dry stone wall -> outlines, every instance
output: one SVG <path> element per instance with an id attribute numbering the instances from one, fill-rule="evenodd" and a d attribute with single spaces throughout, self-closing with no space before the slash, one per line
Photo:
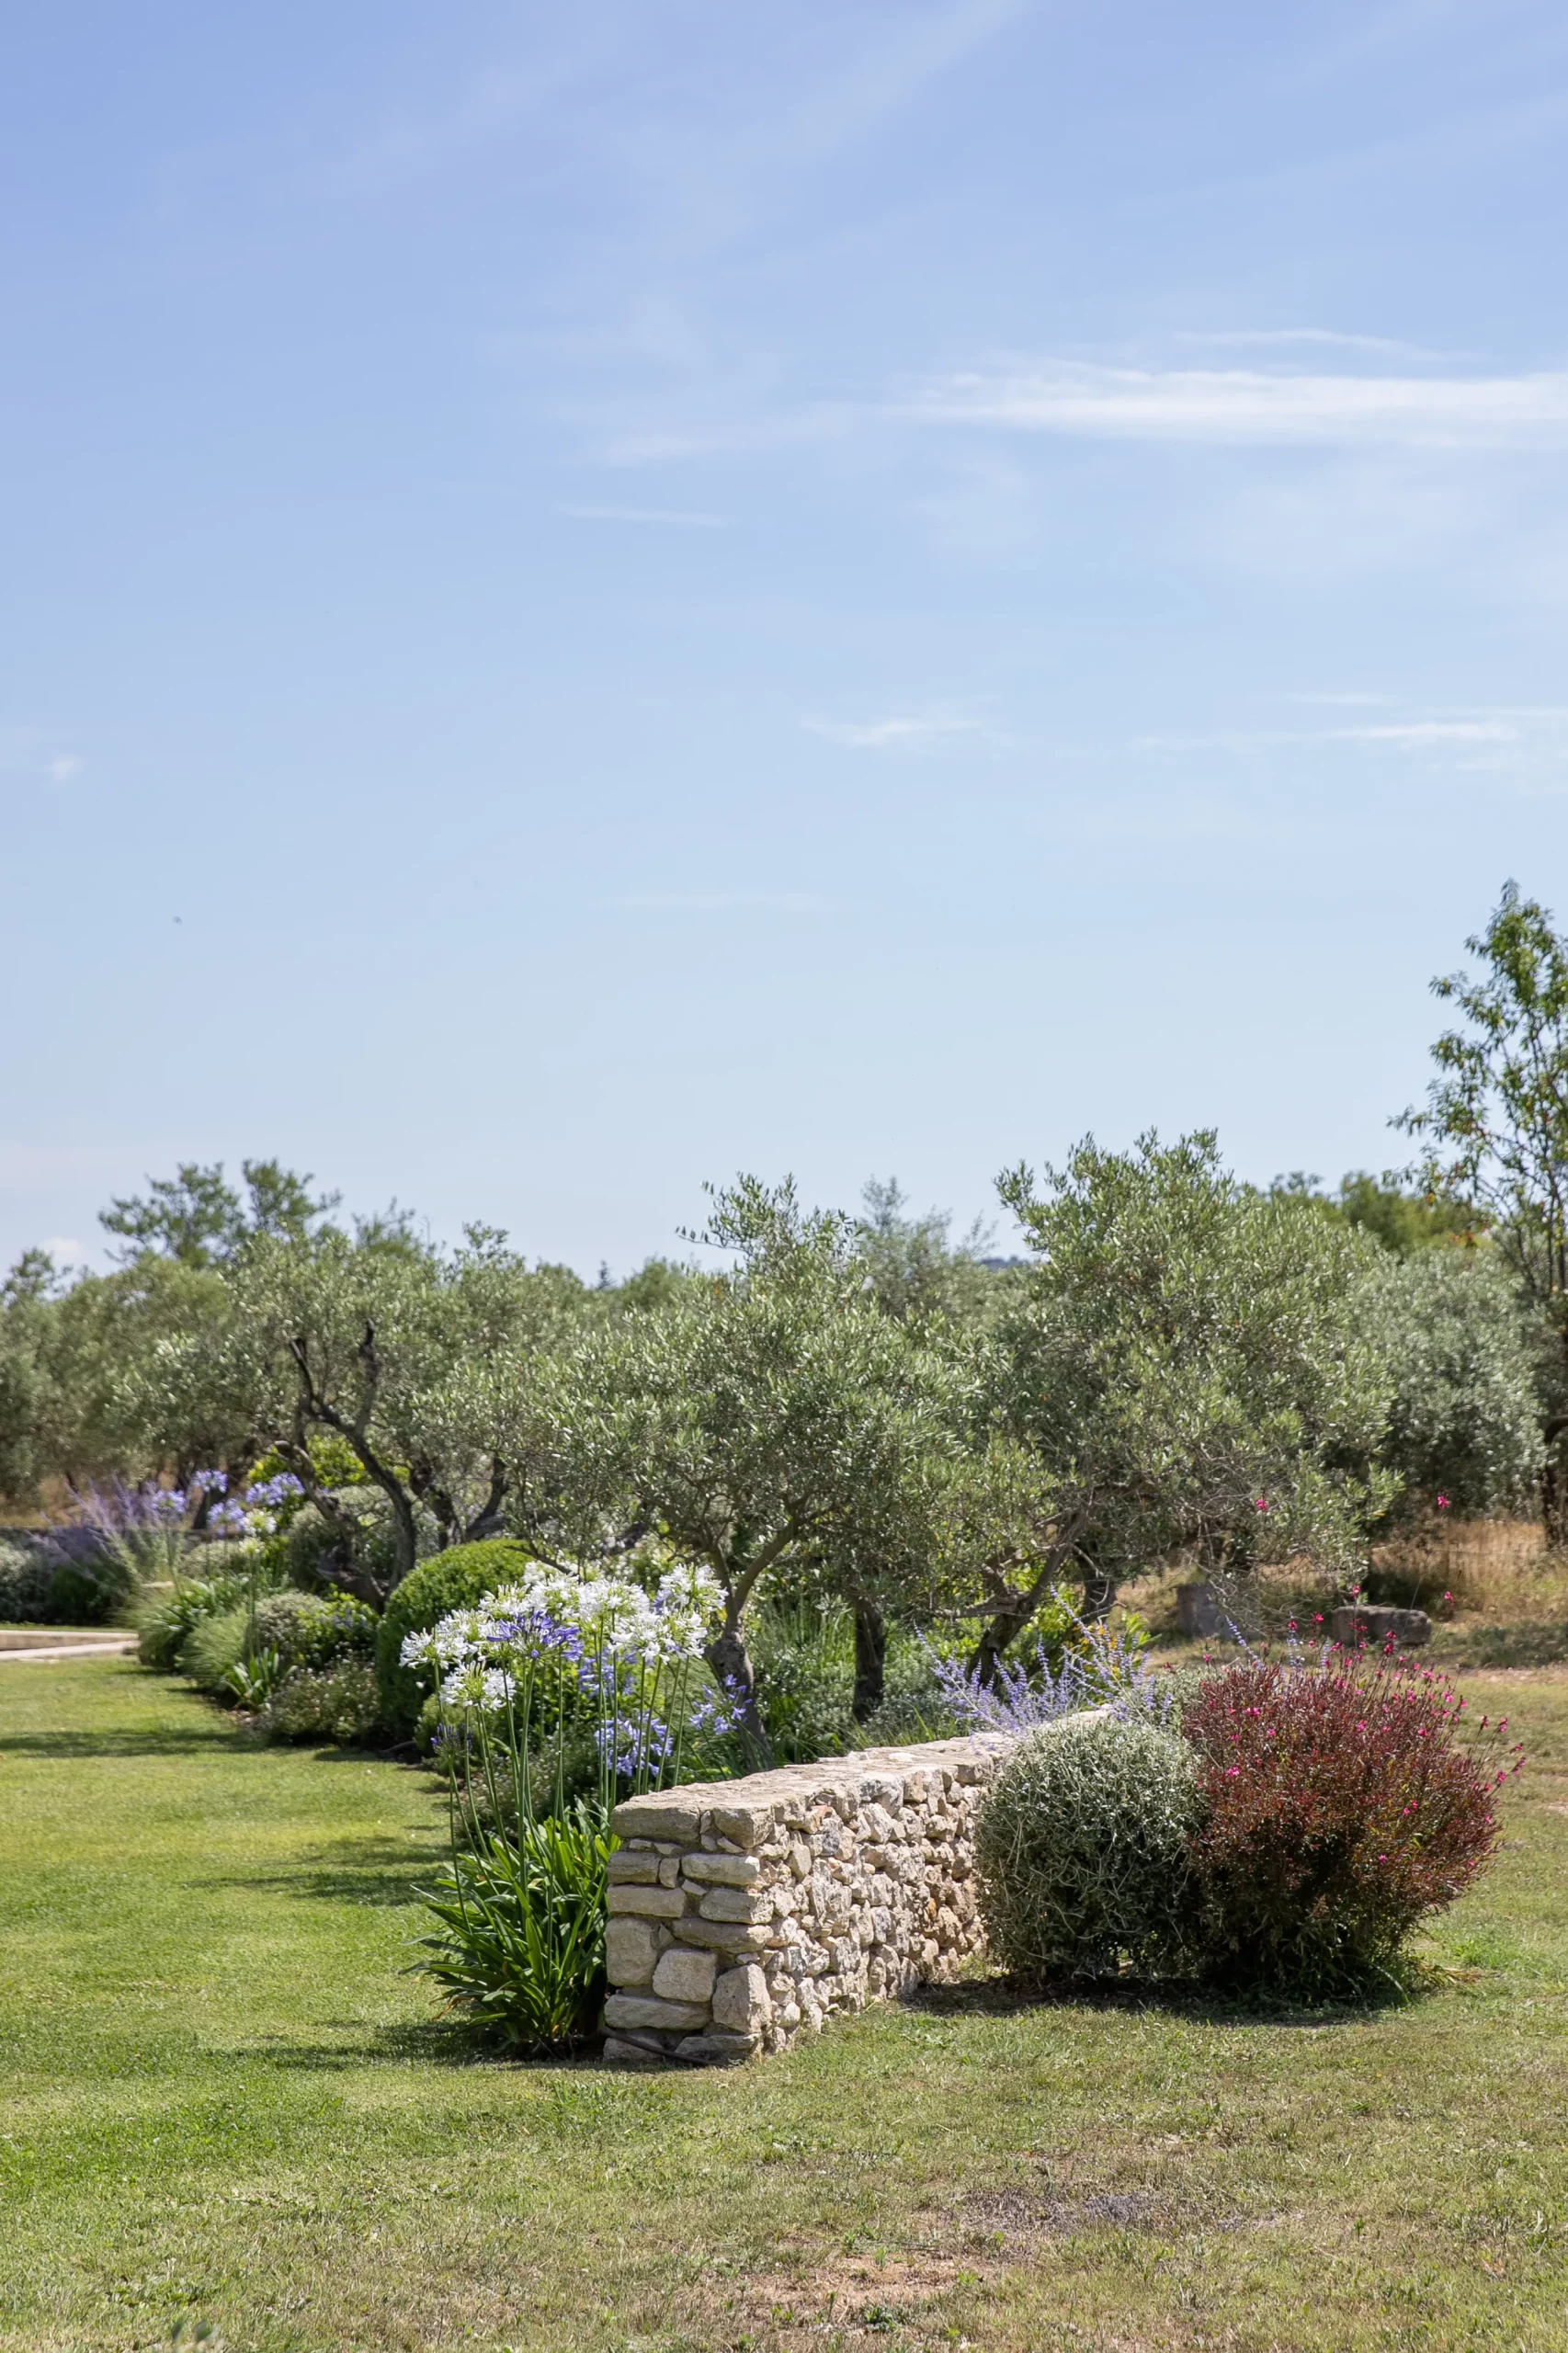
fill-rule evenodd
<path id="1" fill-rule="evenodd" d="M 623 1802 L 612 1818 L 620 1845 L 609 1863 L 605 2059 L 624 2065 L 735 2063 L 819 2029 L 826 2017 L 892 1996 L 915 1983 L 949 1980 L 983 1942 L 973 1880 L 972 1835 L 979 1798 L 1007 1743 L 984 1735 L 903 1748 L 884 1748 L 725 1782 L 680 1788 Z"/>

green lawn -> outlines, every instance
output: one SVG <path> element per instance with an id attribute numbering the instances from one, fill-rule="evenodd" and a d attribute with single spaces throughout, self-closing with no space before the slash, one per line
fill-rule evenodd
<path id="1" fill-rule="evenodd" d="M 26 2353 L 162 2346 L 208 2322 L 227 2353 L 436 2347 L 766 2348 L 969 2346 L 991 2353 L 1179 2347 L 1562 2348 L 1567 2342 L 1568 1672 L 1471 1677 L 1477 1707 L 1507 1706 L 1532 1747 L 1502 1867 L 1441 1933 L 1450 1982 L 1407 2011 L 1322 2023 L 1089 2004 L 1018 2008 L 984 1985 L 852 2023 L 791 2057 L 739 2074 L 656 2079 L 461 2063 L 404 1966 L 416 1915 L 409 1893 L 439 1840 L 429 1781 L 372 1761 L 254 1748 L 200 1700 L 120 1661 L 0 1667 L 0 2347 Z"/>

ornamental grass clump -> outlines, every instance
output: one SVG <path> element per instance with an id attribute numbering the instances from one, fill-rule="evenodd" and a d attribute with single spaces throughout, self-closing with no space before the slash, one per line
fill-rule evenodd
<path id="1" fill-rule="evenodd" d="M 1012 1751 L 990 1788 L 979 1817 L 976 1843 L 983 1913 L 992 1952 L 1009 1970 L 1027 1978 L 1179 1975 L 1190 1965 L 1188 1854 L 1201 1814 L 1193 1754 L 1178 1736 L 1144 1717 L 1107 1714 L 1071 1719 L 1030 1732 Z"/>
<path id="2" fill-rule="evenodd" d="M 1363 1656 L 1330 1656 L 1320 1668 L 1249 1659 L 1204 1683 L 1183 1720 L 1205 1813 L 1192 1852 L 1210 1978 L 1245 1990 L 1272 1990 L 1312 2001 L 1354 1996 L 1403 1985 L 1402 1949 L 1416 1927 L 1463 1894 L 1487 1865 L 1498 1842 L 1497 1789 L 1523 1759 L 1518 1747 L 1504 1749 L 1506 1721 L 1466 1730 L 1465 1703 L 1441 1674 Z"/>

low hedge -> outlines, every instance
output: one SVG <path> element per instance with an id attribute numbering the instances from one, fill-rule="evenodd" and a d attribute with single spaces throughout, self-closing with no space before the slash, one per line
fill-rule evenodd
<path id="1" fill-rule="evenodd" d="M 510 1540 L 496 1538 L 451 1548 L 422 1563 L 392 1592 L 381 1624 L 376 1651 L 376 1673 L 381 1719 L 388 1728 L 411 1736 L 426 1696 L 426 1688 L 401 1662 L 402 1644 L 409 1634 L 427 1631 L 453 1610 L 475 1606 L 492 1592 L 518 1577 L 531 1558 L 525 1547 Z"/>

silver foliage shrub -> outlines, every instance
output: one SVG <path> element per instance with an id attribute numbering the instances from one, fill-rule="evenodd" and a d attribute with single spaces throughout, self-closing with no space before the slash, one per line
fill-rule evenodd
<path id="1" fill-rule="evenodd" d="M 1004 1763 L 983 1802 L 975 1836 L 982 1909 L 992 1952 L 1006 1968 L 1028 1977 L 1173 1974 L 1186 1967 L 1188 1949 L 1188 1847 L 1200 1815 L 1194 1765 L 1185 1742 L 1145 1717 L 1110 1715 L 1065 1720 L 1026 1735 Z"/>

